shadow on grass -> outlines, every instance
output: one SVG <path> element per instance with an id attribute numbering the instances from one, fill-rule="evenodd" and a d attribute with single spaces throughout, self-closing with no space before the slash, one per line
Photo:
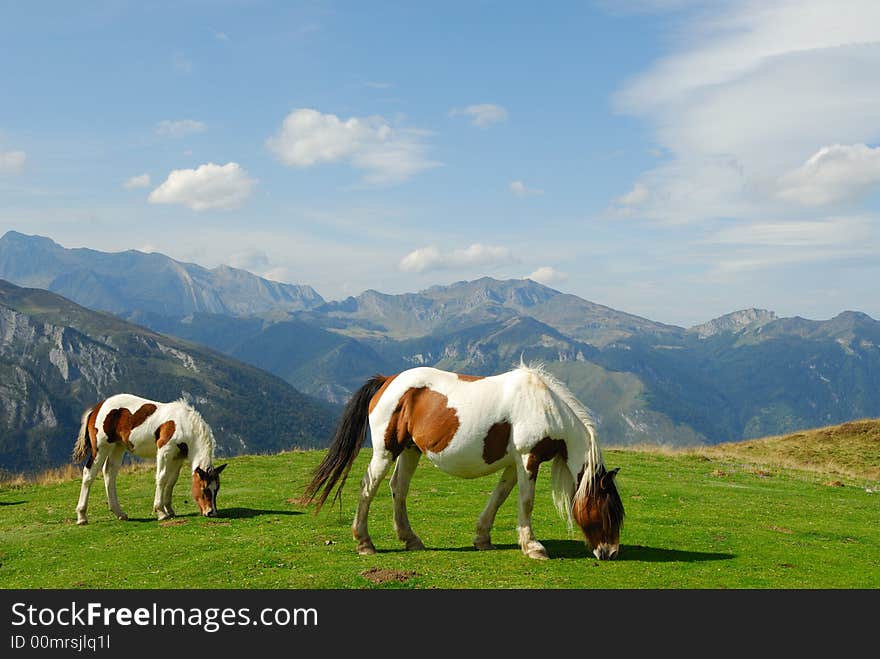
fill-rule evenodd
<path id="1" fill-rule="evenodd" d="M 25 501 L 13 501 L 9 502 L 0 502 L 0 506 L 4 506 L 19 505 L 24 504 L 27 502 Z"/>
<path id="2" fill-rule="evenodd" d="M 217 516 L 212 518 L 205 518 L 214 521 L 220 521 L 226 519 L 249 519 L 265 515 L 281 515 L 285 516 L 300 515 L 305 514 L 300 511 L 241 508 L 240 507 L 220 509 Z M 194 512 L 188 513 L 178 513 L 175 516 L 163 521 L 170 522 L 176 519 L 195 518 L 203 517 L 200 513 Z M 157 522 L 157 517 L 129 517 L 128 522 Z"/>
<path id="3" fill-rule="evenodd" d="M 701 552 L 650 547 L 638 545 L 621 545 L 618 561 L 663 562 L 696 562 L 722 560 L 729 560 L 735 558 L 734 554 L 727 553 Z M 596 560 L 583 542 L 578 540 L 541 540 L 545 547 L 551 559 L 556 558 L 583 559 Z M 473 546 L 461 547 L 433 547 L 427 546 L 428 550 L 456 552 L 470 552 L 477 551 Z M 519 544 L 494 544 L 494 550 L 519 550 Z M 377 549 L 377 553 L 394 553 L 406 551 L 403 547 L 390 549 Z"/>
<path id="4" fill-rule="evenodd" d="M 248 518 L 252 518 L 264 515 L 276 515 L 291 516 L 305 514 L 301 511 L 289 510 L 274 510 L 260 509 L 238 508 L 219 509 L 217 519 L 230 518 L 239 519 Z"/>
<path id="5" fill-rule="evenodd" d="M 735 558 L 735 554 L 719 552 L 702 552 L 651 547 L 636 545 L 623 545 L 620 549 L 620 556 L 618 560 L 625 561 L 660 562 L 695 562 L 729 560 Z"/>

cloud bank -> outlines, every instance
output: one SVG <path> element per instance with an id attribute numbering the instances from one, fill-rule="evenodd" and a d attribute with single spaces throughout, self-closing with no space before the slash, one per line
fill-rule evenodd
<path id="1" fill-rule="evenodd" d="M 429 271 L 444 270 L 477 266 L 483 267 L 514 263 L 516 259 L 508 248 L 499 246 L 492 246 L 475 243 L 464 249 L 457 249 L 445 252 L 433 246 L 426 247 L 414 250 L 401 259 L 399 269 L 405 272 L 421 273 Z"/>

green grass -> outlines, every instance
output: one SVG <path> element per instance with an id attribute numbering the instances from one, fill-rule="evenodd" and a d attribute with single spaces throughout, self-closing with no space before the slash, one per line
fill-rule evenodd
<path id="1" fill-rule="evenodd" d="M 179 516 L 171 525 L 158 524 L 151 512 L 154 473 L 144 466 L 118 476 L 119 499 L 132 520 L 120 523 L 109 512 L 100 479 L 92 489 L 89 526 L 79 527 L 74 524 L 79 484 L 74 478 L 50 485 L 18 484 L 0 488 L 0 588 L 420 588 L 609 588 L 613 589 L 748 588 L 880 588 L 880 494 L 854 481 L 841 488 L 825 485 L 821 474 L 792 471 L 772 473 L 696 455 L 605 450 L 606 464 L 622 467 L 618 481 L 627 514 L 619 560 L 599 562 L 589 555 L 578 532 L 570 534 L 555 513 L 549 495 L 549 468 L 541 470 L 534 516 L 535 533 L 552 555 L 549 561 L 530 561 L 516 546 L 516 490 L 500 510 L 493 533 L 494 551 L 476 552 L 471 545 L 475 521 L 495 483 L 495 477 L 467 481 L 447 476 L 423 460 L 415 475 L 409 499 L 410 519 L 429 550 L 405 553 L 392 531 L 390 494 L 386 481 L 374 503 L 370 519 L 377 556 L 357 556 L 350 529 L 358 483 L 370 451 L 362 451 L 344 492 L 342 510 L 327 508 L 316 516 L 295 501 L 322 454 L 314 451 L 231 458 L 219 497 L 220 519 L 197 517 L 184 475 L 175 490 L 174 503 Z M 374 584 L 362 574 L 374 568 L 408 574 L 407 580 Z"/>

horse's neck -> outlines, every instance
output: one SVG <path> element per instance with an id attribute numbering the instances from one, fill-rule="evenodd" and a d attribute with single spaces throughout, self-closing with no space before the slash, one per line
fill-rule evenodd
<path id="1" fill-rule="evenodd" d="M 193 472 L 197 467 L 206 470 L 213 466 L 213 455 L 214 445 L 209 431 L 200 420 L 195 419 L 192 431 L 193 444 L 191 456 L 191 464 Z"/>

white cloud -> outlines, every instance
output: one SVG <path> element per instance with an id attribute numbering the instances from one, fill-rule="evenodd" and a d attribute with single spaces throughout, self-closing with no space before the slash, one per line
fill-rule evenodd
<path id="1" fill-rule="evenodd" d="M 405 256 L 399 263 L 399 268 L 404 271 L 418 273 L 435 270 L 441 270 L 475 266 L 484 267 L 516 262 L 516 259 L 507 247 L 491 246 L 475 243 L 466 248 L 443 252 L 436 247 L 430 246 L 414 250 Z"/>
<path id="2" fill-rule="evenodd" d="M 627 193 L 617 198 L 616 202 L 623 206 L 637 206 L 642 204 L 647 201 L 650 195 L 649 191 L 646 185 L 641 182 L 636 182 L 631 190 Z"/>
<path id="3" fill-rule="evenodd" d="M 544 191 L 543 189 L 534 188 L 530 188 L 521 180 L 515 180 L 510 183 L 509 186 L 510 191 L 515 195 L 520 197 L 543 195 Z"/>
<path id="4" fill-rule="evenodd" d="M 270 261 L 266 253 L 259 249 L 251 248 L 237 251 L 231 254 L 228 260 L 228 264 L 233 267 L 258 273 L 263 271 L 270 267 Z"/>
<path id="5" fill-rule="evenodd" d="M 0 174 L 18 174 L 22 172 L 27 159 L 25 151 L 15 150 L 13 151 L 0 151 Z"/>
<path id="6" fill-rule="evenodd" d="M 477 104 L 461 108 L 453 108 L 450 112 L 451 116 L 463 115 L 471 118 L 472 125 L 484 128 L 496 123 L 500 123 L 506 121 L 508 117 L 508 112 L 504 107 L 494 104 Z"/>
<path id="7" fill-rule="evenodd" d="M 880 147 L 872 148 L 864 144 L 836 145 L 823 147 L 798 168 L 786 174 L 780 179 L 778 195 L 782 199 L 809 206 L 819 206 L 847 200 L 857 197 L 875 187 L 880 186 Z"/>
<path id="8" fill-rule="evenodd" d="M 151 192 L 148 199 L 150 203 L 163 204 L 180 204 L 197 211 L 216 209 L 225 210 L 236 208 L 248 197 L 257 181 L 249 177 L 246 171 L 237 163 L 231 162 L 222 166 L 211 163 L 202 165 L 195 169 L 174 170 L 160 186 Z"/>
<path id="9" fill-rule="evenodd" d="M 185 56 L 179 53 L 172 54 L 171 63 L 174 72 L 180 75 L 188 75 L 192 74 L 194 67 L 193 62 Z"/>
<path id="10" fill-rule="evenodd" d="M 777 182 L 825 144 L 869 144 L 877 138 L 877 118 L 880 114 L 880 87 L 876 83 L 880 62 L 880 4 L 872 0 L 850 0 L 844 10 L 836 0 L 783 0 L 771 3 L 748 0 L 732 0 L 723 4 L 701 2 L 676 15 L 675 50 L 624 85 L 616 94 L 616 107 L 622 112 L 646 119 L 655 128 L 655 140 L 666 156 L 663 162 L 638 180 L 652 192 L 640 210 L 642 217 L 670 222 L 700 221 L 709 218 L 755 218 L 776 212 L 782 201 L 797 201 L 798 194 L 778 196 Z M 661 11 L 664 3 L 653 3 Z"/>
<path id="11" fill-rule="evenodd" d="M 202 122 L 190 119 L 184 119 L 182 120 L 165 120 L 161 121 L 156 125 L 155 132 L 157 135 L 175 138 L 180 138 L 190 134 L 204 132 L 208 126 Z"/>
<path id="12" fill-rule="evenodd" d="M 733 225 L 719 230 L 710 235 L 704 242 L 725 245 L 742 245 L 780 247 L 812 247 L 854 245 L 870 239 L 873 218 L 857 216 L 826 218 L 821 220 L 747 223 Z"/>
<path id="13" fill-rule="evenodd" d="M 303 168 L 325 163 L 344 163 L 364 172 L 364 179 L 367 183 L 380 185 L 400 183 L 422 171 L 440 165 L 426 158 L 425 132 L 411 129 L 394 129 L 381 117 L 353 117 L 344 121 L 332 114 L 325 114 L 313 109 L 302 108 L 291 112 L 284 120 L 277 134 L 266 141 L 267 146 L 284 165 Z"/>
<path id="14" fill-rule="evenodd" d="M 151 178 L 149 174 L 143 174 L 134 176 L 125 181 L 124 186 L 127 189 L 145 188 L 150 186 L 151 182 Z"/>
<path id="15" fill-rule="evenodd" d="M 525 278 L 547 285 L 564 282 L 568 279 L 568 275 L 550 266 L 541 266 Z"/>

